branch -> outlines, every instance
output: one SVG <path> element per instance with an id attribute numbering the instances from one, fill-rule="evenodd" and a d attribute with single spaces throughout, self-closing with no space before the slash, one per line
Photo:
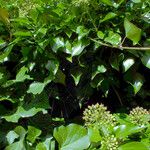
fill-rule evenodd
<path id="1" fill-rule="evenodd" d="M 146 50 L 150 50 L 150 47 L 126 47 L 119 45 L 121 46 L 113 46 L 106 43 L 104 43 L 100 41 L 98 41 L 94 39 L 91 38 L 89 39 L 99 44 L 107 47 L 119 49 L 124 50 L 122 49 L 131 50 L 140 50 L 145 51 Z"/>

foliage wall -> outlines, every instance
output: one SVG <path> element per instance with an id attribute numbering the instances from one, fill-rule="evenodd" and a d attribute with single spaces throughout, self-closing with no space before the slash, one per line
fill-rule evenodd
<path id="1" fill-rule="evenodd" d="M 149 104 L 150 91 L 149 87 L 150 63 L 150 4 L 149 0 L 50 0 L 27 0 L 7 1 L 1 0 L 0 7 L 0 129 L 0 148 L 5 148 L 9 150 L 14 150 L 18 145 L 18 150 L 23 149 L 29 149 L 48 150 L 44 143 L 51 143 L 51 149 L 55 149 L 54 147 L 55 143 L 52 136 L 54 127 L 71 122 L 75 122 L 81 124 L 83 123 L 81 118 L 83 110 L 89 105 L 99 103 L 103 103 L 113 112 L 128 112 L 131 108 L 139 105 L 149 109 L 150 103 Z M 74 126 L 78 131 L 79 125 L 69 125 L 67 131 Z M 86 129 L 81 127 L 82 137 L 86 133 Z M 89 146 L 84 146 L 79 149 L 85 149 Z M 59 134 L 64 131 L 61 127 Z M 58 139 L 57 135 L 53 135 Z"/>

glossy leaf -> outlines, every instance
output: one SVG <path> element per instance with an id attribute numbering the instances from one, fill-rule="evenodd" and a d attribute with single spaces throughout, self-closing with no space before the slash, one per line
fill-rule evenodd
<path id="1" fill-rule="evenodd" d="M 15 140 L 16 139 L 20 136 L 17 134 L 15 133 L 17 132 L 11 131 L 7 134 L 7 136 L 6 137 L 9 144 L 12 144 Z"/>
<path id="2" fill-rule="evenodd" d="M 126 72 L 135 62 L 133 58 L 129 58 L 125 60 L 124 59 L 123 64 L 124 72 Z"/>
<path id="3" fill-rule="evenodd" d="M 123 139 L 132 134 L 134 134 L 138 132 L 140 132 L 144 129 L 146 128 L 143 126 L 142 127 L 131 125 L 133 124 L 125 124 L 127 125 L 122 125 L 114 127 L 114 132 L 117 138 L 119 138 Z"/>
<path id="4" fill-rule="evenodd" d="M 46 83 L 35 82 L 33 83 L 31 83 L 27 92 L 27 93 L 31 93 L 35 95 L 38 94 L 39 94 L 44 90 L 45 84 Z"/>
<path id="5" fill-rule="evenodd" d="M 130 142 L 128 143 L 123 145 L 118 148 L 120 150 L 136 150 L 134 149 L 139 150 L 148 150 L 150 149 L 143 144 L 144 143 L 138 142 Z"/>
<path id="6" fill-rule="evenodd" d="M 113 33 L 115 32 L 110 31 L 108 35 L 108 37 L 106 37 L 104 41 L 109 43 L 113 45 L 119 45 L 121 42 L 121 36 L 117 33 Z"/>
<path id="7" fill-rule="evenodd" d="M 101 23 L 105 21 L 109 20 L 117 16 L 118 15 L 112 12 L 109 12 L 101 21 L 100 19 L 100 23 Z"/>
<path id="8" fill-rule="evenodd" d="M 59 144 L 59 148 L 62 150 L 71 150 L 69 149 L 76 150 L 82 150 L 88 148 L 90 144 L 86 129 L 79 125 L 73 124 L 71 124 L 65 127 L 66 126 L 60 126 L 59 128 L 55 128 L 54 131 L 54 136 Z"/>
<path id="9" fill-rule="evenodd" d="M 146 53 L 141 59 L 143 64 L 148 68 L 150 69 L 150 54 L 148 53 Z"/>
<path id="10" fill-rule="evenodd" d="M 138 43 L 140 41 L 141 37 L 141 29 L 137 27 L 126 18 L 125 18 L 124 22 L 124 26 L 126 35 L 126 37 L 133 41 L 133 43 L 134 45 Z"/>

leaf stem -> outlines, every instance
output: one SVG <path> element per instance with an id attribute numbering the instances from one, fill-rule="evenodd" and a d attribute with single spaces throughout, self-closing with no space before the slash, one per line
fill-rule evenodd
<path id="1" fill-rule="evenodd" d="M 100 41 L 98 41 L 94 39 L 91 38 L 89 39 L 99 44 L 107 47 L 119 49 L 124 50 L 124 49 L 129 50 L 139 50 L 143 51 L 148 50 L 146 51 L 150 50 L 150 47 L 129 47 L 118 45 L 120 46 L 115 46 L 105 43 L 104 43 Z"/>

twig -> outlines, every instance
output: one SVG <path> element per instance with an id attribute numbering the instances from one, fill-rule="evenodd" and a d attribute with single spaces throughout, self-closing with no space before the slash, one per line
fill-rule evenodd
<path id="1" fill-rule="evenodd" d="M 118 98 L 121 105 L 122 107 L 123 105 L 121 98 L 119 94 L 113 85 L 112 86 L 112 87 L 117 97 Z"/>
<path id="2" fill-rule="evenodd" d="M 100 41 L 98 41 L 94 39 L 91 38 L 89 39 L 99 44 L 107 47 L 119 49 L 124 50 L 122 49 L 131 50 L 140 50 L 145 51 L 146 50 L 150 50 L 150 47 L 132 47 L 118 46 L 113 46 L 106 43 L 104 43 Z"/>

